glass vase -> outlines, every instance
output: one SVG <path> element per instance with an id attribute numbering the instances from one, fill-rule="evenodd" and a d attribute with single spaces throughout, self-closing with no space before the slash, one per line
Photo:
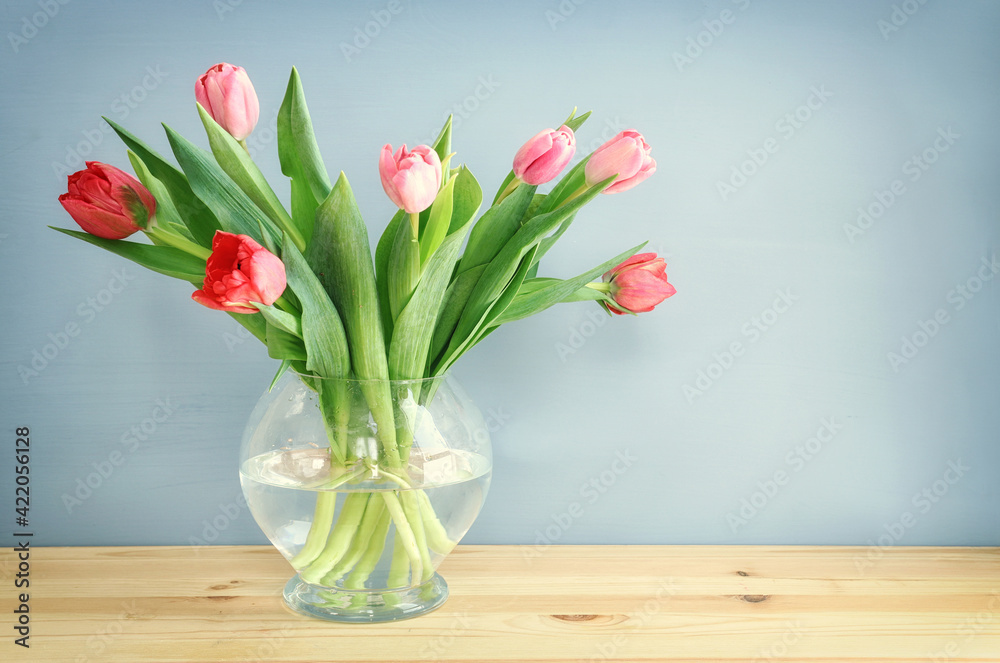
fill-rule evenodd
<path id="1" fill-rule="evenodd" d="M 240 480 L 249 508 L 263 532 L 297 572 L 284 588 L 284 601 L 295 611 L 323 619 L 347 622 L 381 622 L 415 617 L 439 607 L 448 597 L 448 585 L 437 572 L 438 565 L 463 537 L 481 510 L 490 483 L 492 459 L 489 434 L 483 416 L 454 379 L 447 377 L 408 381 L 323 379 L 289 373 L 261 397 L 249 419 L 241 444 Z"/>

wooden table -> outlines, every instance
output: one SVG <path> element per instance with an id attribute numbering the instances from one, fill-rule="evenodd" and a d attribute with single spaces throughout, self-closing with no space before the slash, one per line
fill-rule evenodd
<path id="1" fill-rule="evenodd" d="M 599 661 L 1000 661 L 1000 548 L 893 548 L 734 546 L 554 546 L 542 550 L 516 546 L 460 546 L 440 568 L 451 589 L 451 598 L 438 612 L 393 624 L 359 625 L 331 624 L 299 616 L 284 607 L 279 593 L 291 572 L 285 561 L 269 546 L 208 547 L 41 548 L 30 551 L 30 650 L 15 645 L 11 626 L 4 625 L 0 660 L 77 662 L 212 661 Z M 8 549 L 0 553 L 0 569 L 4 578 L 4 621 L 11 624 L 16 556 Z"/>

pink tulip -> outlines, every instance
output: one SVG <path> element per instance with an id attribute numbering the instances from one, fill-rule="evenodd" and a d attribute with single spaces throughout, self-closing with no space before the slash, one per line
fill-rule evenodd
<path id="1" fill-rule="evenodd" d="M 529 185 L 539 185 L 548 182 L 556 177 L 568 163 L 575 153 L 576 145 L 574 131 L 563 124 L 558 131 L 547 129 L 539 133 L 530 139 L 519 149 L 514 158 L 513 170 L 516 177 Z"/>
<path id="2" fill-rule="evenodd" d="M 587 186 L 592 186 L 614 175 L 618 175 L 610 186 L 602 192 L 606 194 L 617 193 L 632 188 L 655 172 L 656 162 L 650 155 L 651 148 L 645 141 L 642 135 L 633 130 L 624 130 L 597 149 L 591 156 L 585 167 L 585 177 Z"/>
<path id="3" fill-rule="evenodd" d="M 85 169 L 68 176 L 68 192 L 59 196 L 59 201 L 81 228 L 92 235 L 107 239 L 122 239 L 140 230 L 150 230 L 155 221 L 156 201 L 150 192 L 136 179 L 117 168 L 103 163 L 88 161 Z"/>
<path id="4" fill-rule="evenodd" d="M 273 304 L 282 294 L 286 286 L 286 275 L 284 266 L 281 260 L 248 236 L 216 231 L 212 245 L 212 253 L 207 260 L 203 289 L 192 293 L 192 299 L 209 308 L 233 312 L 250 314 L 258 312 L 249 302 L 257 302 L 267 305 Z"/>
<path id="5" fill-rule="evenodd" d="M 636 313 L 652 311 L 655 306 L 676 293 L 675 288 L 668 282 L 665 271 L 666 263 L 654 253 L 641 253 L 633 256 L 605 274 L 602 281 L 610 284 L 610 294 L 622 311 L 605 303 L 606 308 L 613 313 L 621 315 L 629 312 Z"/>
<path id="6" fill-rule="evenodd" d="M 409 151 L 404 143 L 393 155 L 391 144 L 386 144 L 382 150 L 379 163 L 379 172 L 384 190 L 395 205 L 410 214 L 418 213 L 430 207 L 436 197 L 441 184 L 442 168 L 439 157 L 435 151 L 426 145 L 420 145 Z"/>
<path id="7" fill-rule="evenodd" d="M 252 132 L 258 120 L 259 114 L 259 102 L 253 86 L 244 68 L 225 63 L 220 63 L 212 67 L 197 80 L 195 87 L 195 98 L 219 125 L 239 141 L 245 140 Z"/>

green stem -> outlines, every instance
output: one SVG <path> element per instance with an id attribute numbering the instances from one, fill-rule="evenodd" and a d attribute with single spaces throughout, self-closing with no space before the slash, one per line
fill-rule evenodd
<path id="1" fill-rule="evenodd" d="M 497 205 L 503 201 L 508 196 L 519 186 L 524 182 L 515 176 L 511 181 L 499 195 L 493 204 Z"/>
<path id="2" fill-rule="evenodd" d="M 385 511 L 385 506 L 382 500 L 368 498 L 369 502 L 351 545 L 344 557 L 336 563 L 332 570 L 324 576 L 323 583 L 327 586 L 331 586 L 339 580 L 352 568 L 356 565 L 368 548 L 372 538 Z"/>
<path id="3" fill-rule="evenodd" d="M 611 293 L 611 283 L 601 282 L 593 282 L 585 284 L 585 287 L 588 287 L 602 293 L 609 294 Z"/>
<path id="4" fill-rule="evenodd" d="M 564 205 L 571 201 L 577 197 L 582 194 L 590 188 L 588 185 L 584 184 L 583 185 L 560 202 L 560 205 Z"/>
<path id="5" fill-rule="evenodd" d="M 345 582 L 345 586 L 350 589 L 362 589 L 365 583 L 377 564 L 383 553 L 385 546 L 391 519 L 387 509 L 383 506 L 379 519 L 373 531 L 366 550 Z M 404 554 L 403 561 L 407 559 Z"/>
<path id="6" fill-rule="evenodd" d="M 420 558 L 422 571 L 419 576 L 419 580 L 411 579 L 411 584 L 420 584 L 427 580 L 433 572 L 433 566 L 429 556 L 426 535 L 420 510 L 420 506 L 414 491 L 405 491 L 400 494 L 407 521 L 411 528 Z"/>
<path id="7" fill-rule="evenodd" d="M 337 498 L 337 493 L 330 491 L 317 492 L 317 498 L 314 516 L 306 542 L 301 551 L 290 560 L 291 565 L 296 569 L 302 569 L 312 563 L 321 552 L 327 541 L 333 520 Z"/>
<path id="8" fill-rule="evenodd" d="M 178 249 L 202 259 L 207 260 L 211 254 L 211 250 L 193 242 L 178 234 L 161 227 L 156 227 L 146 233 L 161 241 L 165 244 Z"/>
<path id="9" fill-rule="evenodd" d="M 308 567 L 300 572 L 300 576 L 307 582 L 317 584 L 327 574 L 346 552 L 357 531 L 370 497 L 370 493 L 350 493 L 346 497 L 340 514 L 323 551 Z"/>
<path id="10" fill-rule="evenodd" d="M 402 542 L 401 538 L 397 535 L 394 539 L 392 560 L 387 578 L 387 586 L 391 589 L 399 588 L 407 585 L 407 577 L 410 571 L 409 559 L 405 547 Z M 396 604 L 399 600 L 397 595 L 393 593 L 388 593 L 385 598 L 386 602 L 391 605 Z"/>
<path id="11" fill-rule="evenodd" d="M 407 280 L 409 288 L 409 294 L 407 300 L 411 296 L 419 281 L 421 272 L 421 266 L 419 236 L 419 213 L 410 214 L 411 236 L 407 246 L 407 258 L 405 262 L 405 267 L 407 270 Z"/>
<path id="12" fill-rule="evenodd" d="M 416 579 L 423 576 L 421 556 L 413 530 L 410 526 L 398 495 L 392 491 L 381 492 L 396 528 L 396 536 L 400 540 L 408 558 L 412 571 L 410 581 L 411 586 L 419 584 Z"/>
<path id="13" fill-rule="evenodd" d="M 446 556 L 457 544 L 449 538 L 446 530 L 437 517 L 429 498 L 423 490 L 418 490 L 415 495 L 419 503 L 421 516 L 428 546 L 436 552 Z"/>

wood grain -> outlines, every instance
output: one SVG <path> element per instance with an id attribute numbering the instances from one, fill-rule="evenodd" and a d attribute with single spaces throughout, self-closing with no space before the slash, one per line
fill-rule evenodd
<path id="1" fill-rule="evenodd" d="M 203 547 L 40 548 L 31 551 L 31 650 L 15 647 L 9 626 L 0 650 L 2 660 L 77 662 L 98 661 L 180 661 L 391 662 L 412 660 L 486 662 L 529 661 L 837 661 L 1000 661 L 1000 548 L 891 547 L 872 560 L 866 548 L 743 546 L 554 546 L 541 550 L 519 546 L 460 546 L 440 568 L 452 591 L 443 608 L 423 617 L 393 624 L 339 625 L 298 616 L 284 607 L 279 593 L 292 570 L 274 549 L 260 546 Z M 0 553 L 7 588 L 16 563 L 10 549 Z"/>

